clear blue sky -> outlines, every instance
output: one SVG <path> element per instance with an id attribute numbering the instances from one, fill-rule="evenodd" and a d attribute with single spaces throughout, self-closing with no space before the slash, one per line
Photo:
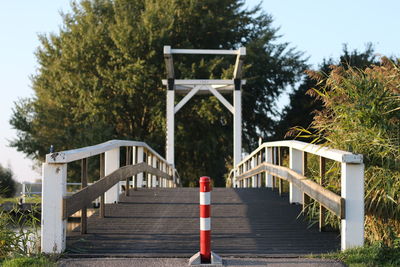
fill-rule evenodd
<path id="1" fill-rule="evenodd" d="M 331 57 L 336 58 L 340 55 L 343 43 L 347 43 L 350 49 L 363 49 L 366 43 L 371 42 L 375 45 L 376 52 L 383 55 L 389 55 L 400 56 L 399 46 L 400 42 L 400 17 L 398 13 L 400 9 L 400 1 L 396 0 L 346 0 L 323 1 L 313 0 L 264 0 L 262 6 L 265 11 L 274 17 L 274 27 L 280 27 L 281 41 L 289 42 L 299 50 L 304 51 L 309 58 L 309 63 L 315 65 L 321 62 L 323 58 Z M 69 0 L 43 0 L 27 1 L 1 1 L 0 6 L 0 84 L 1 91 L 0 104 L 0 164 L 11 167 L 19 181 L 31 181 L 40 177 L 39 173 L 32 171 L 32 161 L 24 159 L 24 155 L 6 146 L 9 139 L 13 139 L 16 133 L 10 127 L 8 123 L 14 102 L 19 98 L 29 97 L 33 95 L 30 85 L 29 76 L 35 73 L 36 63 L 34 52 L 39 44 L 37 34 L 42 33 L 56 32 L 61 24 L 60 11 L 69 11 Z M 248 0 L 245 5 L 252 6 L 260 1 Z M 280 101 L 281 107 L 285 102 L 285 96 Z"/>

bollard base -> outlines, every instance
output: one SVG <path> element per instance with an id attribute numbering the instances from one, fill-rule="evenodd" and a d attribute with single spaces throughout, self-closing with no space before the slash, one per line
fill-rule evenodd
<path id="1" fill-rule="evenodd" d="M 221 266 L 223 265 L 222 258 L 218 255 L 213 252 L 211 252 L 211 263 L 201 263 L 201 261 L 200 252 L 199 252 L 195 254 L 189 259 L 189 265 L 192 266 Z"/>

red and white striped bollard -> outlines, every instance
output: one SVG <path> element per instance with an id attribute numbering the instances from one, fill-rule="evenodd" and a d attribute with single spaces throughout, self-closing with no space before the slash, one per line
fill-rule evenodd
<path id="1" fill-rule="evenodd" d="M 211 263 L 211 221 L 210 215 L 211 206 L 210 208 L 211 200 L 211 182 L 209 177 L 201 177 L 200 180 L 200 251 L 201 263 Z"/>
<path id="2" fill-rule="evenodd" d="M 211 181 L 209 177 L 200 177 L 200 251 L 191 257 L 189 261 L 189 265 L 194 265 L 211 264 L 214 266 L 218 265 L 222 266 L 223 262 L 221 257 L 211 251 L 211 191 Z"/>

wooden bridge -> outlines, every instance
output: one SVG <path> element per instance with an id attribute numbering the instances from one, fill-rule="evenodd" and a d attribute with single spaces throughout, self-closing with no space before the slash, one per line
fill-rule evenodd
<path id="1" fill-rule="evenodd" d="M 362 246 L 364 241 L 364 168 L 362 155 L 357 155 L 347 152 L 295 141 L 263 143 L 247 157 L 242 158 L 242 137 L 241 90 L 246 81 L 242 79 L 242 65 L 247 50 L 243 47 L 233 50 L 173 49 L 166 45 L 163 49 L 168 79 L 162 82 L 167 86 L 167 125 L 166 160 L 144 142 L 115 140 L 89 147 L 48 154 L 43 165 L 41 249 L 47 253 L 68 251 L 72 254 L 93 255 L 190 256 L 198 250 L 198 197 L 196 189 L 179 188 L 180 180 L 174 164 L 174 142 L 175 114 L 196 94 L 212 93 L 233 115 L 233 158 L 234 168 L 230 174 L 229 181 L 233 188 L 227 189 L 215 189 L 213 193 L 213 248 L 221 255 L 249 255 L 302 254 L 326 252 L 340 248 L 344 250 L 356 246 Z M 234 56 L 236 60 L 232 80 L 176 80 L 173 62 L 173 54 L 191 54 L 227 56 Z M 82 189 L 72 195 L 67 195 L 67 164 L 80 160 Z M 300 214 L 301 210 L 306 210 L 311 199 L 320 204 L 319 229 L 309 228 Z M 340 169 L 338 180 L 341 192 L 333 192 L 324 187 L 327 163 L 336 162 Z M 325 217 L 329 210 L 329 216 L 336 216 L 340 221 L 340 247 L 337 233 L 323 232 Z M 80 230 L 67 236 L 66 228 L 67 218 L 79 211 L 82 213 Z M 88 186 L 88 160 L 99 160 L 99 180 Z M 319 183 L 308 178 L 308 159 L 320 161 Z M 100 209 L 87 219 L 87 208 L 100 197 Z M 186 94 L 175 106 L 175 92 Z M 233 105 L 224 97 L 225 93 L 233 93 Z M 132 188 L 121 195 L 121 186 Z"/>
<path id="2" fill-rule="evenodd" d="M 199 230 L 198 206 L 199 202 L 198 188 L 179 188 L 179 178 L 174 168 L 145 143 L 115 140 L 95 146 L 49 154 L 43 168 L 42 251 L 47 253 L 68 251 L 70 256 L 139 256 L 143 257 L 164 256 L 190 256 L 198 250 Z M 298 255 L 326 252 L 363 245 L 363 171 L 362 156 L 296 141 L 284 141 L 263 144 L 238 164 L 232 172 L 231 178 L 238 188 L 214 188 L 212 195 L 212 249 L 223 255 L 237 256 L 256 255 L 270 256 L 279 255 Z M 342 191 L 340 196 L 305 177 L 308 155 L 313 155 L 319 159 L 322 178 L 327 160 L 340 161 Z M 310 228 L 301 213 L 303 206 L 311 198 L 321 204 L 321 223 L 327 209 L 342 220 L 341 232 L 323 232 L 316 226 Z M 79 160 L 82 165 L 82 189 L 71 196 L 66 193 L 67 163 Z M 87 162 L 89 157 L 98 157 L 100 161 L 100 180 L 87 187 Z M 67 235 L 66 228 L 67 218 L 80 209 L 82 213 L 81 226 Z M 85 218 L 86 210 L 98 196 L 102 199 L 98 210 L 91 217 Z M 284 167 L 283 154 L 289 159 L 289 167 Z M 132 188 L 124 193 L 120 190 L 122 185 Z M 119 160 L 124 153 L 125 163 Z M 284 182 L 289 186 L 285 191 Z"/>

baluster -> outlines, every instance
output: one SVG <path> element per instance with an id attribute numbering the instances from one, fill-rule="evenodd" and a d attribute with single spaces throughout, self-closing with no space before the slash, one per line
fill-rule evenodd
<path id="1" fill-rule="evenodd" d="M 85 158 L 81 160 L 81 189 L 86 188 L 87 186 L 88 181 L 87 177 L 88 173 L 88 162 L 87 158 Z M 81 210 L 81 234 L 86 234 L 87 232 L 87 207 L 83 207 Z"/>
<path id="2" fill-rule="evenodd" d="M 326 167 L 326 160 L 324 157 L 320 157 L 319 165 L 320 173 L 320 185 L 323 186 L 325 185 Z M 320 232 L 325 230 L 325 225 L 326 209 L 320 204 L 318 205 L 320 206 L 319 213 L 319 230 Z"/>
<path id="3" fill-rule="evenodd" d="M 303 193 L 303 213 L 306 214 L 308 212 L 309 206 L 311 202 L 311 200 L 309 196 L 305 193 Z M 307 152 L 303 151 L 303 167 L 302 165 L 303 174 L 306 178 L 308 174 L 307 161 L 308 160 L 307 155 L 308 155 Z"/>
<path id="4" fill-rule="evenodd" d="M 105 155 L 106 154 L 102 153 L 100 155 L 100 179 L 102 179 L 105 175 Z M 100 198 L 100 207 L 99 214 L 100 218 L 104 218 L 105 216 L 105 194 L 103 193 Z"/>
<path id="5" fill-rule="evenodd" d="M 131 147 L 126 147 L 126 166 L 131 165 L 131 156 L 132 154 Z M 125 196 L 129 196 L 129 192 L 130 182 L 131 177 L 127 177 L 126 179 L 125 192 Z"/>

